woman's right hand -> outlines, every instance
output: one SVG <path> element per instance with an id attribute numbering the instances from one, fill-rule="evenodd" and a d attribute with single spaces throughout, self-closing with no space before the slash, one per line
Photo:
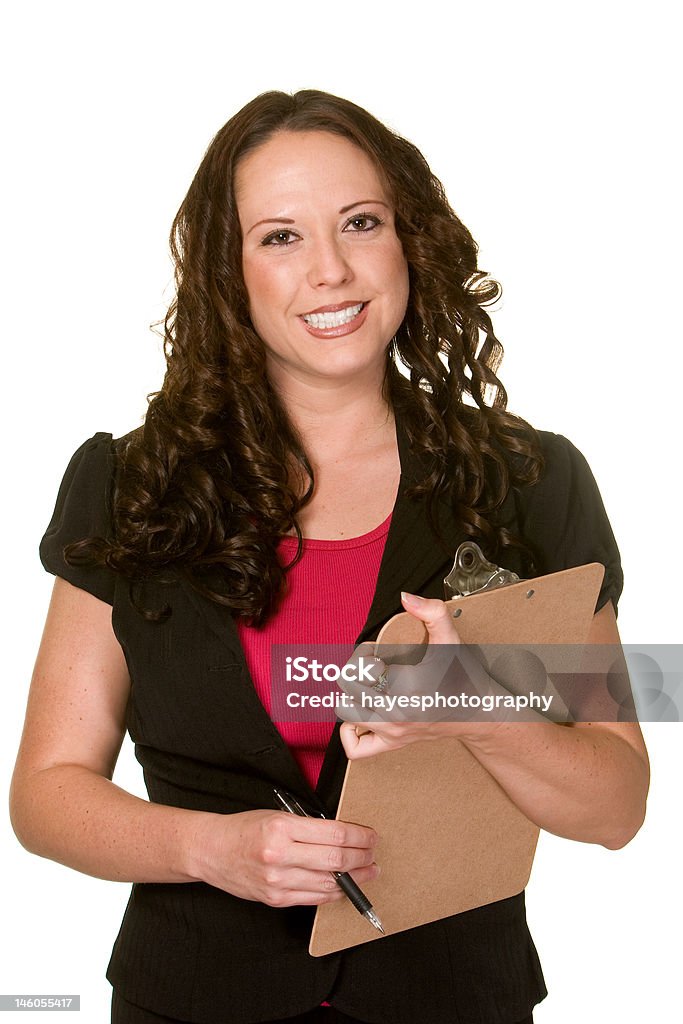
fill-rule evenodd
<path id="1" fill-rule="evenodd" d="M 370 828 L 337 820 L 299 817 L 282 811 L 256 810 L 225 815 L 204 814 L 193 839 L 191 874 L 200 880 L 242 898 L 261 902 L 274 907 L 324 904 L 343 898 L 343 893 L 333 878 L 332 871 L 350 871 L 359 886 L 378 876 L 380 870 L 374 862 L 374 850 L 378 835 Z"/>

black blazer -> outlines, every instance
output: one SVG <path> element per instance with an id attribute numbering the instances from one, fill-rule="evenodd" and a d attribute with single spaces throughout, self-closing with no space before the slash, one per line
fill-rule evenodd
<path id="1" fill-rule="evenodd" d="M 524 894 L 341 953 L 313 959 L 307 952 L 314 907 L 278 909 L 238 898 L 202 883 L 172 884 L 135 884 L 109 965 L 108 978 L 125 999 L 164 1015 L 201 1024 L 242 1024 L 299 1014 L 327 999 L 346 1014 L 388 1024 L 435 1024 L 445 1020 L 467 1024 L 507 1024 L 525 1017 L 546 992 L 536 952 L 526 924 Z M 234 621 L 226 609 L 204 598 L 184 582 L 147 582 L 135 598 L 148 607 L 170 606 L 171 614 L 161 623 L 149 623 L 134 609 L 128 582 L 105 568 L 69 567 L 63 559 L 63 545 L 86 536 L 108 534 L 116 456 L 111 435 L 99 433 L 78 449 L 65 472 L 52 521 L 40 545 L 44 567 L 112 604 L 112 624 L 125 654 L 132 683 L 128 722 L 151 802 L 223 813 L 273 806 L 272 786 L 284 786 L 305 801 L 312 794 L 293 757 L 262 706 L 250 679 Z M 505 522 L 534 545 L 538 573 L 599 560 L 607 569 L 598 607 L 619 596 L 622 580 L 618 551 L 594 480 L 582 455 L 562 436 L 541 434 L 548 465 L 539 484 L 511 492 L 501 514 Z M 464 533 L 448 508 L 441 508 L 440 521 L 448 545 L 440 543 L 426 524 L 424 502 L 406 498 L 418 466 L 399 430 L 402 477 L 371 609 L 358 641 L 375 637 L 383 623 L 400 610 L 400 590 L 443 598 L 443 581 Z M 346 764 L 337 726 L 328 746 L 316 794 L 334 813 Z M 504 563 L 524 575 L 526 567 L 512 554 Z"/>

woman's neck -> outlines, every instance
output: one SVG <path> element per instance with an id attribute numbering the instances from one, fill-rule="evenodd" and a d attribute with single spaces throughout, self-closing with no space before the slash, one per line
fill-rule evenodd
<path id="1" fill-rule="evenodd" d="M 368 451 L 385 446 L 395 438 L 393 411 L 384 398 L 376 382 L 364 387 L 358 382 L 350 382 L 323 389 L 311 386 L 279 388 L 279 397 L 300 437 L 314 468 L 348 457 L 350 452 Z"/>
<path id="2" fill-rule="evenodd" d="M 275 382 L 281 402 L 299 435 L 313 471 L 314 487 L 312 495 L 296 517 L 305 538 L 342 539 L 366 534 L 387 518 L 394 504 L 400 473 L 400 467 L 393 411 L 381 395 L 381 380 L 364 383 L 356 377 L 350 381 L 328 381 L 322 386 L 308 386 L 302 381 Z M 307 487 L 308 481 L 300 479 L 300 467 L 293 467 L 292 485 Z"/>

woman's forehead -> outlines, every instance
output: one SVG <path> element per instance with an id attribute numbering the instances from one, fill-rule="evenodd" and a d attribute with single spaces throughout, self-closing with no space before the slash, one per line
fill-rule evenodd
<path id="1" fill-rule="evenodd" d="M 287 208 L 323 203 L 346 205 L 365 200 L 388 201 L 387 189 L 373 161 L 362 149 L 346 138 L 329 132 L 317 131 L 298 132 L 282 131 L 243 157 L 235 171 L 235 193 L 239 210 L 247 218 L 259 212 L 264 203 L 273 209 L 268 211 L 276 216 L 276 206 L 282 213 Z"/>

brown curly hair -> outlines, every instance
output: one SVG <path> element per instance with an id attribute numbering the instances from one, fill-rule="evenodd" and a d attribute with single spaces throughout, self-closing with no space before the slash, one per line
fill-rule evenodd
<path id="1" fill-rule="evenodd" d="M 385 394 L 425 471 L 412 493 L 426 493 L 432 522 L 437 498 L 447 495 L 467 533 L 484 541 L 490 555 L 516 542 L 494 519 L 511 485 L 536 481 L 543 465 L 538 439 L 527 423 L 506 412 L 507 395 L 496 374 L 503 352 L 484 307 L 499 297 L 500 286 L 477 268 L 477 243 L 450 207 L 442 187 L 418 149 L 354 103 L 314 89 L 291 94 L 273 91 L 257 96 L 228 121 L 211 142 L 173 224 L 170 243 L 175 265 L 176 294 L 163 323 L 167 369 L 161 390 L 152 395 L 143 427 L 129 435 L 120 446 L 112 538 L 81 541 L 66 552 L 71 560 L 95 559 L 135 580 L 179 570 L 202 592 L 259 626 L 273 613 L 285 586 L 287 568 L 277 558 L 280 537 L 294 531 L 302 542 L 296 515 L 313 494 L 314 475 L 303 446 L 267 376 L 264 345 L 252 327 L 242 271 L 241 236 L 233 184 L 237 162 L 280 131 L 326 131 L 348 138 L 372 159 L 387 184 L 395 205 L 395 226 L 409 266 L 410 294 L 405 318 L 387 352 Z M 297 467 L 298 487 L 292 485 L 291 466 Z"/>

